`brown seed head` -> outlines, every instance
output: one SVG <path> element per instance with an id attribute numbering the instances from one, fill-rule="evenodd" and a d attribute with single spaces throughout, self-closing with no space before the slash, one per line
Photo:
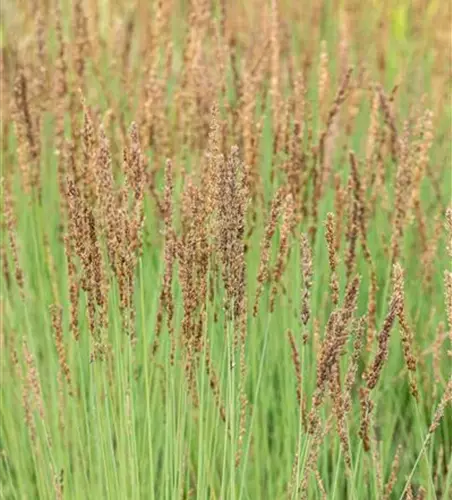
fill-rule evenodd
<path id="1" fill-rule="evenodd" d="M 385 362 L 388 356 L 388 350 L 390 333 L 395 320 L 403 307 L 403 270 L 400 264 L 395 264 L 393 270 L 393 291 L 387 315 L 383 323 L 382 329 L 378 336 L 378 348 L 373 362 L 366 373 L 367 387 L 370 390 L 374 388 L 378 381 Z"/>
<path id="2" fill-rule="evenodd" d="M 72 390 L 71 388 L 72 386 L 71 374 L 68 362 L 65 344 L 63 335 L 62 312 L 62 307 L 55 304 L 51 306 L 50 312 L 51 312 L 52 325 L 54 332 L 55 338 L 55 342 L 61 371 L 62 371 L 66 379 L 69 389 L 70 394 Z"/>
<path id="3" fill-rule="evenodd" d="M 394 163 L 398 159 L 400 145 L 396 122 L 391 104 L 383 89 L 381 85 L 377 85 L 377 91 L 379 95 L 380 103 L 380 107 L 383 113 L 384 119 L 387 126 L 389 127 L 391 135 L 391 152 Z"/>
<path id="4" fill-rule="evenodd" d="M 383 497 L 384 500 L 388 500 L 391 496 L 391 494 L 396 483 L 398 473 L 400 464 L 400 457 L 402 449 L 401 444 L 397 448 L 391 468 L 390 476 L 384 488 L 384 492 Z"/>
<path id="5" fill-rule="evenodd" d="M 433 434 L 436 430 L 440 424 L 445 412 L 446 407 L 452 403 L 452 376 L 450 376 L 445 390 L 440 402 L 436 410 L 431 424 L 429 430 L 429 435 Z"/>
<path id="6" fill-rule="evenodd" d="M 273 312 L 274 308 L 274 304 L 277 292 L 277 287 L 282 278 L 287 262 L 289 247 L 289 237 L 294 225 L 294 208 L 292 195 L 288 194 L 284 202 L 282 210 L 283 212 L 283 217 L 277 258 L 273 273 L 273 283 L 270 301 L 270 311 Z"/>
<path id="7" fill-rule="evenodd" d="M 264 284 L 267 281 L 269 274 L 268 264 L 269 265 L 271 241 L 276 229 L 277 220 L 280 214 L 283 198 L 284 200 L 284 191 L 281 187 L 276 193 L 273 199 L 270 211 L 269 218 L 268 216 L 264 237 L 261 243 L 261 254 L 257 279 L 257 287 L 255 300 L 253 310 L 253 315 L 257 316 L 259 300 L 262 293 Z"/>
<path id="8" fill-rule="evenodd" d="M 287 333 L 291 349 L 292 355 L 292 361 L 294 366 L 296 379 L 296 391 L 297 399 L 300 409 L 302 408 L 301 404 L 302 384 L 302 375 L 300 359 L 299 351 L 297 347 L 295 339 L 292 331 L 289 329 Z"/>
<path id="9" fill-rule="evenodd" d="M 308 237 L 303 233 L 300 237 L 300 253 L 301 269 L 300 269 L 303 280 L 303 289 L 301 297 L 300 318 L 303 325 L 308 323 L 310 316 L 310 291 L 312 286 L 313 270 L 312 253 Z"/>
<path id="10" fill-rule="evenodd" d="M 334 305 L 337 305 L 339 298 L 339 284 L 337 275 L 336 270 L 337 265 L 336 244 L 335 217 L 333 213 L 329 212 L 327 215 L 327 220 L 325 224 L 326 229 L 325 236 L 327 244 L 329 260 L 329 264 L 331 273 L 330 282 L 330 286 L 332 301 Z"/>
<path id="11" fill-rule="evenodd" d="M 3 204 L 4 217 L 6 226 L 14 269 L 15 278 L 22 298 L 24 297 L 24 275 L 19 259 L 19 249 L 16 236 L 17 228 L 17 220 L 15 214 L 14 200 L 13 196 L 10 176 L 9 175 L 5 178 L 2 178 L 3 190 L 4 197 Z M 6 265 L 6 258 L 2 264 Z"/>

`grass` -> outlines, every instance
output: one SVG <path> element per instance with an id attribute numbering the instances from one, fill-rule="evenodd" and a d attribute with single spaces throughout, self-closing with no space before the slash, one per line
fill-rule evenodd
<path id="1" fill-rule="evenodd" d="M 451 172 L 448 26 L 440 2 L 402 2 L 388 6 L 351 2 L 199 2 L 103 2 L 78 0 L 2 5 L 1 277 L 0 498 L 263 499 L 297 498 L 360 499 L 448 498 L 452 490 L 452 389 Z"/>

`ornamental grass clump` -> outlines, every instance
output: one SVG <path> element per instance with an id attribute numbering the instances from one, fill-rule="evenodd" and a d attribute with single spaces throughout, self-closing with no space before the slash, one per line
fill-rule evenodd
<path id="1" fill-rule="evenodd" d="M 53 0 L 2 5 L 0 65 L 1 88 L 0 259 L 0 481 L 2 498 L 223 499 L 391 499 L 450 498 L 452 494 L 452 268 L 452 234 L 449 76 L 449 25 L 438 3 L 408 2 L 371 9 L 363 2 L 221 2 Z"/>

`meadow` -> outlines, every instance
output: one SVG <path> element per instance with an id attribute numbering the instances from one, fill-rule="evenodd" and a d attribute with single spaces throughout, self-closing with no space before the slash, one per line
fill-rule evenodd
<path id="1" fill-rule="evenodd" d="M 452 139 L 450 5 L 436 0 L 393 1 L 182 0 L 4 0 L 1 5 L 1 62 L 0 495 L 1 499 L 194 499 L 243 500 L 312 499 L 452 499 Z"/>

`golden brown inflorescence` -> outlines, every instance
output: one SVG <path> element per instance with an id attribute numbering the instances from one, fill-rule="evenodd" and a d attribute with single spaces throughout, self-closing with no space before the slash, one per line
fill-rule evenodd
<path id="1" fill-rule="evenodd" d="M 327 220 L 325 224 L 326 230 L 325 236 L 327 244 L 329 260 L 330 270 L 331 271 L 330 284 L 331 298 L 334 305 L 338 305 L 339 295 L 339 284 L 337 274 L 337 266 L 336 243 L 336 231 L 334 214 L 330 212 L 327 215 Z"/>
<path id="2" fill-rule="evenodd" d="M 302 324 L 306 326 L 311 315 L 311 307 L 310 303 L 311 291 L 313 276 L 313 260 L 312 253 L 309 241 L 306 235 L 302 233 L 300 243 L 300 257 L 301 267 L 300 271 L 303 281 L 303 288 L 301 292 L 301 310 L 300 317 Z"/>
<path id="3" fill-rule="evenodd" d="M 253 315 L 257 317 L 259 304 L 259 300 L 263 290 L 264 285 L 268 279 L 269 275 L 269 265 L 271 245 L 271 241 L 276 229 L 277 221 L 281 211 L 284 194 L 283 187 L 277 191 L 273 199 L 269 216 L 268 217 L 264 236 L 261 243 L 260 263 L 257 278 L 257 286 L 255 300 L 253 310 Z"/>

